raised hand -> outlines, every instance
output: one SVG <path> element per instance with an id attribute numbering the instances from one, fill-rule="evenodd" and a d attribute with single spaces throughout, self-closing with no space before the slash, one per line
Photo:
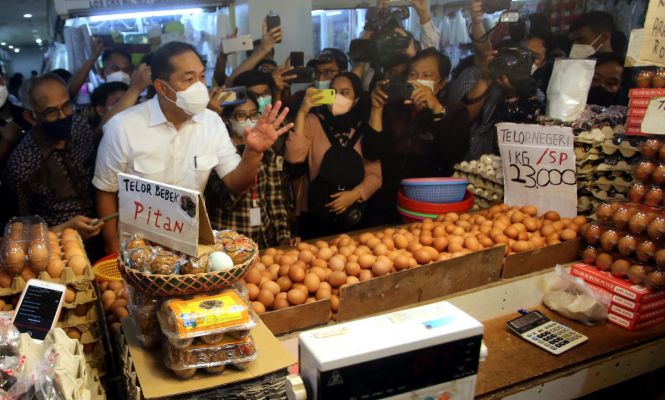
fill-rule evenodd
<path id="1" fill-rule="evenodd" d="M 248 148 L 258 153 L 262 153 L 270 149 L 277 139 L 283 134 L 291 129 L 294 124 L 290 123 L 281 128 L 280 127 L 288 113 L 289 109 L 285 107 L 280 114 L 280 110 L 283 102 L 279 101 L 273 106 L 268 104 L 261 117 L 253 128 L 245 128 L 245 141 Z"/>

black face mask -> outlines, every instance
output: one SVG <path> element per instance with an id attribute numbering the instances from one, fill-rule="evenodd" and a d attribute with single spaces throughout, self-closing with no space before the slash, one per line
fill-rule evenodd
<path id="1" fill-rule="evenodd" d="M 592 86 L 589 91 L 588 95 L 587 104 L 596 105 L 607 107 L 613 104 L 617 94 L 610 92 L 602 86 Z"/>
<path id="2" fill-rule="evenodd" d="M 64 140 L 69 137 L 73 122 L 73 116 L 71 115 L 64 118 L 59 119 L 55 121 L 49 122 L 42 122 L 41 125 L 44 132 L 50 137 L 57 140 Z"/>

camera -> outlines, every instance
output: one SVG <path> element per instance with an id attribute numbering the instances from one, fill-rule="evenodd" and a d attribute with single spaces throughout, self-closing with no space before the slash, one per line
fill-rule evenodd
<path id="1" fill-rule="evenodd" d="M 373 7 L 368 9 L 365 24 L 365 29 L 373 32 L 371 39 L 376 43 L 377 53 L 384 57 L 405 50 L 409 45 L 412 39 L 411 35 L 404 36 L 397 32 L 395 32 L 395 28 L 401 28 L 401 21 L 408 19 L 410 14 L 408 7 L 401 6 L 399 7 L 380 8 Z"/>
<path id="2" fill-rule="evenodd" d="M 489 73 L 493 79 L 499 79 L 501 76 L 506 75 L 510 83 L 517 91 L 521 97 L 533 97 L 536 93 L 536 85 L 534 80 L 531 76 L 531 70 L 533 62 L 532 52 L 524 49 L 511 47 L 512 48 L 500 48 L 495 58 L 490 61 L 489 66 Z"/>

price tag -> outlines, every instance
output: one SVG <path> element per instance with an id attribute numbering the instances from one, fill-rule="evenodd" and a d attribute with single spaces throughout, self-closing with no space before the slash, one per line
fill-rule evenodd
<path id="1" fill-rule="evenodd" d="M 641 130 L 643 133 L 652 134 L 661 134 L 665 135 L 665 97 L 660 97 L 658 98 L 654 98 L 650 100 L 649 105 L 642 121 Z"/>
<path id="2" fill-rule="evenodd" d="M 570 127 L 547 126 L 507 123 L 498 123 L 497 128 L 498 140 L 504 174 L 504 202 L 510 205 L 522 206 L 528 204 L 533 204 L 541 211 L 551 210 L 556 211 L 563 217 L 574 217 L 577 213 L 577 189 L 575 155 L 573 144 L 573 133 Z"/>

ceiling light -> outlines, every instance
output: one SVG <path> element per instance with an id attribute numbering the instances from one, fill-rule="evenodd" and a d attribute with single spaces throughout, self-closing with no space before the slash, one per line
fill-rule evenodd
<path id="1" fill-rule="evenodd" d="M 42 40 L 41 38 L 37 38 L 35 41 L 36 43 L 40 45 L 42 44 Z"/>
<path id="2" fill-rule="evenodd" d="M 28 13 L 24 14 L 23 13 L 23 18 L 30 19 L 28 18 L 32 18 L 32 14 Z"/>
<path id="3" fill-rule="evenodd" d="M 8 47 L 9 49 L 13 49 L 15 47 L 13 45 L 9 45 Z"/>
<path id="4" fill-rule="evenodd" d="M 0 45 L 5 46 L 6 44 L 6 42 L 2 41 L 4 42 L 0 42 Z"/>
<path id="5" fill-rule="evenodd" d="M 19 48 L 15 48 L 14 51 L 15 53 L 19 53 L 20 51 L 20 49 Z"/>
<path id="6" fill-rule="evenodd" d="M 91 16 L 90 19 L 91 22 L 99 22 L 117 20 L 151 17 L 169 16 L 187 14 L 197 14 L 203 12 L 203 9 L 199 8 L 189 8 L 187 9 L 161 10 L 162 11 L 150 11 L 129 13 L 111 14 Z"/>

